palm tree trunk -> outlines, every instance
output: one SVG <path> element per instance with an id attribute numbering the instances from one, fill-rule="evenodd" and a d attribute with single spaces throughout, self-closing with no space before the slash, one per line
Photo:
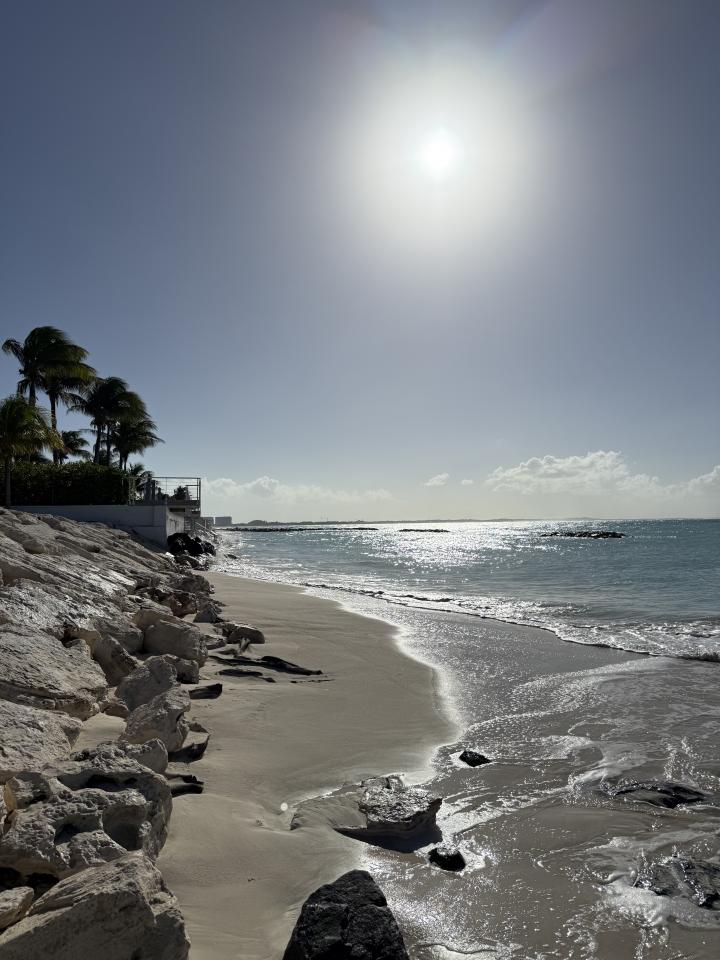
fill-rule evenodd
<path id="1" fill-rule="evenodd" d="M 94 448 L 94 456 L 93 461 L 96 465 L 100 463 L 100 452 L 101 446 L 102 426 L 98 425 L 96 429 L 97 430 L 95 443 Z"/>
<path id="2" fill-rule="evenodd" d="M 29 388 L 29 402 L 30 406 L 35 407 L 36 405 L 36 389 L 34 383 L 30 381 Z"/>
<path id="3" fill-rule="evenodd" d="M 49 395 L 51 419 L 51 426 L 54 431 L 57 431 L 57 398 L 54 393 L 50 393 Z M 60 460 L 60 456 L 59 451 L 53 448 L 53 463 L 57 464 Z"/>
<path id="4" fill-rule="evenodd" d="M 12 461 L 10 457 L 5 458 L 5 505 L 8 509 L 11 505 L 11 477 Z"/>
<path id="5" fill-rule="evenodd" d="M 106 429 L 107 430 L 106 439 L 106 465 L 110 467 L 111 459 L 111 430 L 109 424 Z"/>

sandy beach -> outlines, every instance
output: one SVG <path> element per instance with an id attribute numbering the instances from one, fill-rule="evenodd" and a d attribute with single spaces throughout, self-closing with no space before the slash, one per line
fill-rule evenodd
<path id="1" fill-rule="evenodd" d="M 336 602 L 310 597 L 297 588 L 210 573 L 216 598 L 225 604 L 225 618 L 259 625 L 266 635 L 266 646 L 255 648 L 254 655 L 272 654 L 323 672 L 322 681 L 278 675 L 274 685 L 252 678 L 214 677 L 222 665 L 211 659 L 203 671 L 204 681 L 222 680 L 225 692 L 218 700 L 194 702 L 192 713 L 212 731 L 206 757 L 192 765 L 192 772 L 205 781 L 205 793 L 176 799 L 169 838 L 158 864 L 180 903 L 192 942 L 192 959 L 275 960 L 281 956 L 303 900 L 316 888 L 358 865 L 364 846 L 320 826 L 289 831 L 291 808 L 299 800 L 367 776 L 394 772 L 417 773 L 424 768 L 437 745 L 453 738 L 453 729 L 443 710 L 434 670 L 401 650 L 395 629 L 384 621 L 355 615 Z"/>

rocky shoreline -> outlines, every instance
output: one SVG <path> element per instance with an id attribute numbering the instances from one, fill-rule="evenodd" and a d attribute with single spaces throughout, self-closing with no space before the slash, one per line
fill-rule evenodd
<path id="1" fill-rule="evenodd" d="M 204 754 L 212 733 L 190 713 L 194 701 L 218 698 L 223 683 L 201 684 L 201 669 L 211 657 L 215 674 L 293 683 L 328 681 L 323 673 L 275 656 L 248 657 L 247 649 L 265 639 L 258 627 L 224 619 L 210 582 L 180 559 L 149 550 L 126 533 L 105 526 L 0 509 L 0 721 L 0 778 L 3 788 L 0 812 L 0 960 L 45 956 L 63 960 L 102 955 L 105 960 L 186 960 L 191 946 L 180 907 L 155 864 L 166 841 L 174 796 L 203 792 L 204 784 L 188 766 Z M 347 836 L 379 843 L 412 842 L 415 834 L 435 831 L 434 815 L 442 800 L 403 787 L 398 777 L 343 788 L 342 822 L 325 817 L 320 805 L 299 810 L 293 829 L 307 816 Z M 384 941 L 374 941 L 376 931 L 360 922 L 350 934 L 344 920 L 336 932 L 346 948 L 363 946 L 363 956 L 406 957 L 402 936 L 372 878 L 352 874 L 317 892 L 303 911 L 288 948 L 288 956 L 322 957 L 325 946 L 310 941 L 318 903 L 329 897 L 343 916 L 379 914 Z M 106 715 L 114 736 L 84 736 L 85 749 L 74 749 L 89 720 Z M 357 901 L 363 889 L 370 899 Z"/>
<path id="2" fill-rule="evenodd" d="M 0 514 L 0 722 L 0 778 L 2 783 L 0 855 L 0 957 L 4 960 L 34 956 L 69 958 L 103 955 L 104 959 L 153 958 L 180 960 L 188 956 L 189 942 L 179 907 L 154 864 L 166 840 L 174 794 L 202 791 L 202 783 L 184 766 L 204 753 L 211 733 L 189 715 L 193 699 L 217 695 L 222 689 L 197 686 L 210 649 L 221 648 L 238 653 L 264 638 L 259 630 L 240 624 L 209 625 L 220 619 L 209 582 L 167 556 L 150 551 L 123 532 L 103 526 L 1 509 Z M 84 722 L 101 712 L 126 722 L 118 738 L 73 753 Z"/>

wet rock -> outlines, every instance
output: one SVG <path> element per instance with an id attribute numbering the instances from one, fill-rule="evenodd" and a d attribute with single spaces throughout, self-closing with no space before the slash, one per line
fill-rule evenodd
<path id="1" fill-rule="evenodd" d="M 354 870 L 315 891 L 305 902 L 284 954 L 282 960 L 342 960 L 352 958 L 359 960 L 409 960 L 401 931 L 387 904 L 386 898 L 368 872 Z"/>
<path id="2" fill-rule="evenodd" d="M 459 760 L 471 767 L 475 767 L 492 762 L 492 761 L 481 753 L 470 749 L 464 749 L 459 756 Z"/>
<path id="3" fill-rule="evenodd" d="M 21 886 L 0 893 L 0 930 L 3 930 L 20 920 L 28 911 L 34 899 L 34 891 L 31 887 Z"/>
<path id="4" fill-rule="evenodd" d="M 141 705 L 148 702 L 157 696 L 171 689 L 177 685 L 177 676 L 176 669 L 172 661 L 163 656 L 155 656 L 149 658 L 119 683 L 115 692 L 116 697 L 126 703 L 131 712 Z"/>
<path id="5" fill-rule="evenodd" d="M 61 712 L 53 713 L 48 711 L 0 700 L 0 783 L 3 783 L 24 769 L 36 769 L 44 765 L 65 758 L 77 739 L 81 729 L 81 721 Z"/>
<path id="6" fill-rule="evenodd" d="M 141 850 L 154 859 L 165 842 L 171 807 L 170 791 L 165 779 L 128 757 L 119 747 L 110 745 L 76 754 L 78 758 L 38 771 L 24 771 L 5 785 L 5 800 L 9 813 L 0 842 L 0 867 L 13 869 L 22 877 L 28 879 L 37 874 L 60 878 L 93 865 L 121 857 L 128 850 Z"/>
<path id="7" fill-rule="evenodd" d="M 612 798 L 622 800 L 648 803 L 658 807 L 673 809 L 680 805 L 690 805 L 700 803 L 711 803 L 715 801 L 712 795 L 680 783 L 669 781 L 656 781 L 652 780 L 644 781 L 622 780 L 618 781 L 605 781 L 601 786 L 602 791 Z"/>
<path id="8" fill-rule="evenodd" d="M 98 711 L 98 701 L 104 698 L 107 692 L 106 678 L 100 667 L 92 659 L 85 643 L 78 640 L 67 646 L 48 634 L 10 624 L 0 627 L 0 699 L 44 709 L 62 711 L 85 720 Z"/>
<path id="9" fill-rule="evenodd" d="M 358 785 L 348 785 L 329 795 L 300 803 L 291 823 L 291 829 L 323 821 L 344 835 L 370 843 L 395 849 L 414 849 L 428 842 L 442 838 L 436 824 L 436 815 L 442 803 L 442 799 L 421 788 L 404 786 L 399 776 L 366 779 Z"/>
<path id="10" fill-rule="evenodd" d="M 428 856 L 429 862 L 440 867 L 445 870 L 453 872 L 459 872 L 465 868 L 466 862 L 459 848 L 453 844 L 441 844 L 431 850 Z"/>
<path id="11" fill-rule="evenodd" d="M 615 539 L 624 538 L 626 534 L 615 531 L 587 530 L 581 531 L 554 531 L 541 534 L 542 537 L 560 537 L 590 539 Z"/>
<path id="12" fill-rule="evenodd" d="M 707 909 L 720 909 L 720 866 L 709 861 L 697 860 L 678 856 L 674 856 L 648 865 L 637 877 L 635 886 L 646 889 L 663 896 L 681 896 L 690 900 L 698 906 Z"/>
<path id="13" fill-rule="evenodd" d="M 126 728 L 119 740 L 131 743 L 141 743 L 154 739 L 162 740 L 169 754 L 181 748 L 186 738 L 189 727 L 183 715 L 190 709 L 190 700 L 187 692 L 176 686 L 134 709 L 128 717 Z"/>
<path id="14" fill-rule="evenodd" d="M 147 858 L 139 853 L 129 853 L 113 862 L 90 868 L 61 881 L 34 903 L 25 917 L 0 936 L 0 957 L 4 960 L 26 960 L 43 957 L 54 960 L 74 960 L 96 958 L 106 960 L 187 960 L 189 943 L 177 902 L 166 886 L 159 872 Z"/>

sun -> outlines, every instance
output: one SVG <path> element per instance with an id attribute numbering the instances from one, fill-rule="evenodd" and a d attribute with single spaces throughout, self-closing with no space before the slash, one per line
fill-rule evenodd
<path id="1" fill-rule="evenodd" d="M 418 166 L 423 176 L 434 182 L 441 183 L 451 180 L 459 172 L 463 158 L 463 151 L 461 142 L 445 128 L 436 128 L 427 134 L 420 144 L 417 153 Z"/>

